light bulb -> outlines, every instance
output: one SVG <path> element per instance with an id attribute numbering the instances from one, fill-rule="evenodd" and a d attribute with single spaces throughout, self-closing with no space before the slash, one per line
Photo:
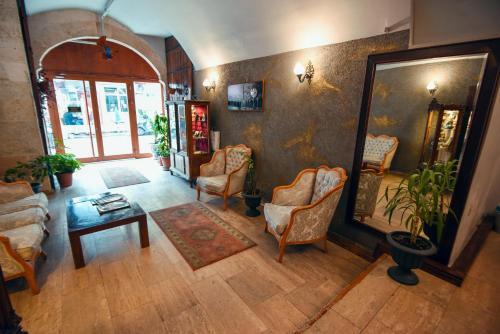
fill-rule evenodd
<path id="1" fill-rule="evenodd" d="M 430 91 L 435 90 L 433 91 L 437 90 L 438 86 L 437 82 L 434 80 L 428 83 L 426 88 Z"/>
<path id="2" fill-rule="evenodd" d="M 295 64 L 294 71 L 295 75 L 303 75 L 305 71 L 305 69 L 303 65 L 299 62 Z"/>
<path id="3" fill-rule="evenodd" d="M 211 84 L 209 79 L 207 78 L 205 79 L 204 80 L 202 84 L 204 87 L 209 87 Z"/>

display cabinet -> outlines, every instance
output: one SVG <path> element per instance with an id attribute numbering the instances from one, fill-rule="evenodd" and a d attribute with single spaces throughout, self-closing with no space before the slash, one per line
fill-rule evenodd
<path id="1" fill-rule="evenodd" d="M 170 129 L 171 157 L 171 173 L 183 177 L 193 183 L 199 175 L 200 165 L 211 160 L 209 117 L 209 101 L 201 101 L 187 100 L 185 101 L 168 101 L 167 106 L 169 115 Z"/>
<path id="2" fill-rule="evenodd" d="M 463 142 L 465 138 L 468 125 L 468 119 L 464 115 L 466 107 L 462 105 L 447 105 L 439 104 L 434 98 L 428 109 L 427 127 L 425 131 L 421 154 L 420 162 L 432 165 L 436 162 L 446 162 L 454 159 L 458 159 L 461 152 Z M 465 120 L 466 124 L 463 124 Z"/>

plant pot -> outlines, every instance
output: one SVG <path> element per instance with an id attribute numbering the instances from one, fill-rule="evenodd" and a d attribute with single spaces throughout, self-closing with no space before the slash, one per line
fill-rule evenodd
<path id="1" fill-rule="evenodd" d="M 72 185 L 73 177 L 73 172 L 67 172 L 63 173 L 56 173 L 56 176 L 59 184 L 61 188 L 64 188 L 69 187 Z"/>
<path id="2" fill-rule="evenodd" d="M 31 187 L 34 193 L 40 193 L 42 188 L 42 184 L 40 183 L 31 183 Z"/>
<path id="3" fill-rule="evenodd" d="M 170 160 L 170 156 L 165 156 L 167 157 L 160 157 L 161 165 L 163 166 L 163 170 L 167 171 L 170 170 L 170 164 L 171 166 Z"/>
<path id="4" fill-rule="evenodd" d="M 387 240 L 391 247 L 391 255 L 393 259 L 399 266 L 390 267 L 387 271 L 389 276 L 396 281 L 402 284 L 409 285 L 414 285 L 418 284 L 419 280 L 416 274 L 411 270 L 421 267 L 425 257 L 435 254 L 437 250 L 432 242 L 420 236 L 417 239 L 417 247 L 413 248 L 413 246 L 409 244 L 411 234 L 409 232 L 401 231 L 396 231 L 387 234 Z"/>
<path id="5" fill-rule="evenodd" d="M 163 163 L 161 157 L 158 157 L 158 160 L 157 160 L 160 166 L 163 166 Z"/>
<path id="6" fill-rule="evenodd" d="M 259 192 L 258 191 L 257 195 L 252 195 L 247 193 L 243 193 L 243 196 L 245 200 L 245 204 L 246 204 L 248 208 L 246 211 L 246 215 L 250 217 L 256 217 L 260 215 L 260 211 L 256 208 L 260 205 L 261 201 L 261 196 Z"/>

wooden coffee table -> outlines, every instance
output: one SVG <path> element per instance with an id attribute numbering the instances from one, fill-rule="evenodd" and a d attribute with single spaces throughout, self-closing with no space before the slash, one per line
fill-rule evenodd
<path id="1" fill-rule="evenodd" d="M 141 247 L 144 248 L 149 246 L 149 240 L 146 214 L 142 208 L 136 203 L 130 201 L 130 207 L 114 211 L 100 215 L 97 210 L 96 206 L 92 205 L 92 201 L 109 194 L 109 192 L 103 194 L 79 197 L 71 199 L 66 202 L 66 212 L 67 216 L 68 232 L 75 268 L 80 268 L 85 266 L 80 236 L 136 222 L 138 221 Z"/>

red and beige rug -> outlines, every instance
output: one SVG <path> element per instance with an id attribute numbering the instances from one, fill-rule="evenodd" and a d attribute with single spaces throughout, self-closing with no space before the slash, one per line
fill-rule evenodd
<path id="1" fill-rule="evenodd" d="M 253 241 L 223 220 L 213 212 L 200 202 L 194 202 L 152 212 L 150 212 L 150 215 L 175 246 L 189 264 L 193 270 L 195 270 L 233 255 L 256 245 Z"/>

